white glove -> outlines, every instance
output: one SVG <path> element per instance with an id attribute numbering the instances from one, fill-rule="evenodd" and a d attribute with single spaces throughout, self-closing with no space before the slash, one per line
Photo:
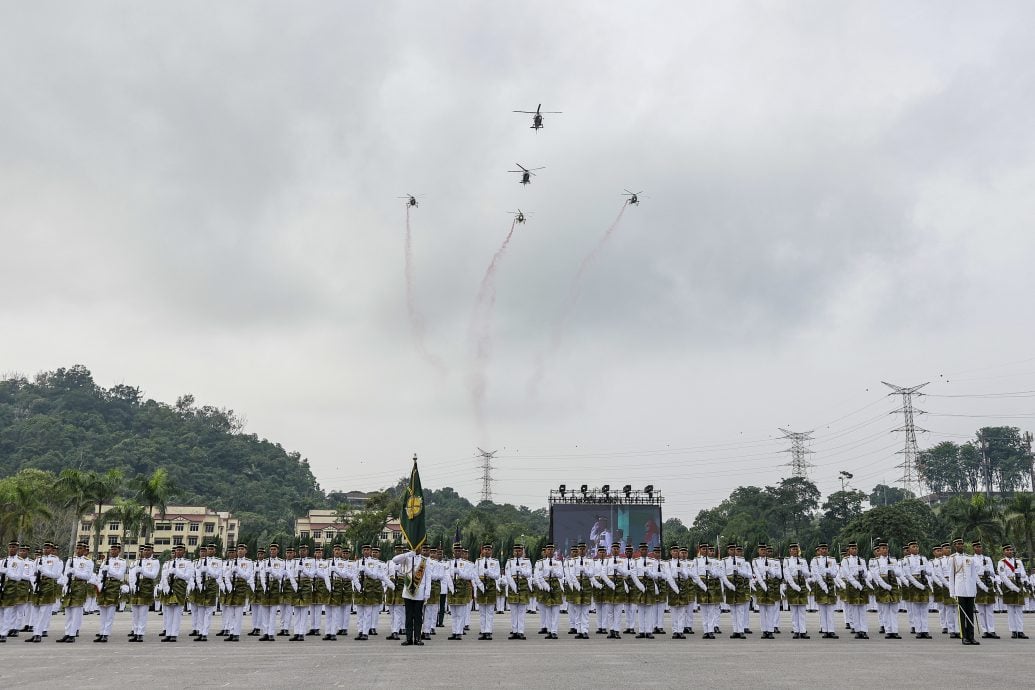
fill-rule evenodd
<path id="1" fill-rule="evenodd" d="M 68 584 L 68 580 L 67 576 L 63 575 L 57 579 L 57 584 L 63 587 Z"/>
<path id="2" fill-rule="evenodd" d="M 639 588 L 640 592 L 646 592 L 645 587 L 642 582 L 637 582 L 638 590 Z"/>
<path id="3" fill-rule="evenodd" d="M 161 594 L 168 596 L 170 592 L 170 589 L 167 583 L 163 581 L 159 588 Z"/>
<path id="4" fill-rule="evenodd" d="M 882 586 L 886 591 L 890 591 L 893 589 L 892 585 L 882 582 Z"/>
<path id="5" fill-rule="evenodd" d="M 862 591 L 864 589 L 862 585 L 858 583 L 856 583 L 853 585 L 858 591 Z"/>
<path id="6" fill-rule="evenodd" d="M 702 581 L 698 586 L 701 590 L 707 592 L 707 587 Z"/>
<path id="7" fill-rule="evenodd" d="M 783 599 L 786 595 L 786 584 L 781 584 L 780 587 L 780 595 Z"/>
<path id="8" fill-rule="evenodd" d="M 759 579 L 758 584 L 762 588 L 764 592 L 768 592 L 768 587 L 764 581 L 760 580 Z"/>
<path id="9" fill-rule="evenodd" d="M 128 585 L 124 584 L 120 587 L 120 591 L 122 594 L 126 594 L 130 593 L 130 589 Z"/>
<path id="10" fill-rule="evenodd" d="M 824 593 L 829 593 L 829 589 L 823 580 L 819 581 L 819 584 L 821 588 Z"/>
<path id="11" fill-rule="evenodd" d="M 792 581 L 788 583 L 791 588 L 795 591 L 800 593 L 801 591 L 801 587 L 794 582 Z"/>

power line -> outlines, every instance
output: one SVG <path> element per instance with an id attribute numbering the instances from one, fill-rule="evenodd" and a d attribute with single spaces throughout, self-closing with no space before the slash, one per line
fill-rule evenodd
<path id="1" fill-rule="evenodd" d="M 916 437 L 917 429 L 914 424 L 914 414 L 924 414 L 924 410 L 914 410 L 911 397 L 930 382 L 927 382 L 910 387 L 900 386 L 882 381 L 883 385 L 890 387 L 894 392 L 888 395 L 902 395 L 902 407 L 895 412 L 901 412 L 904 417 L 904 425 L 894 430 L 904 432 L 905 438 L 904 449 L 898 452 L 903 455 L 903 462 L 899 466 L 903 471 L 901 482 L 905 489 L 917 496 L 921 496 L 921 485 L 916 466 L 919 453 Z M 926 431 L 920 428 L 921 432 Z"/>

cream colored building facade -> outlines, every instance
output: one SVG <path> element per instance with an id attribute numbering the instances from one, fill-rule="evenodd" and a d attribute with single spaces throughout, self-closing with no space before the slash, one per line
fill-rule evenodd
<path id="1" fill-rule="evenodd" d="M 294 532 L 296 539 L 312 539 L 315 544 L 320 545 L 330 544 L 348 528 L 347 516 L 341 516 L 335 509 L 312 509 L 304 516 L 296 518 Z M 382 541 L 394 541 L 401 539 L 402 531 L 398 519 L 390 517 L 382 530 L 380 537 Z"/>
<path id="2" fill-rule="evenodd" d="M 154 530 L 148 534 L 147 540 L 154 544 L 156 554 L 161 554 L 180 544 L 184 545 L 189 553 L 195 551 L 199 545 L 219 540 L 224 546 L 236 543 L 240 536 L 240 521 L 227 511 L 217 511 L 201 506 L 179 506 L 169 505 L 164 514 L 160 514 L 157 508 L 151 510 L 155 522 Z M 109 545 L 117 542 L 123 544 L 123 556 L 131 560 L 136 558 L 138 546 L 143 540 L 127 534 L 124 525 L 115 520 L 105 519 L 101 533 L 100 550 L 105 553 Z M 76 539 L 88 542 L 92 552 L 94 543 L 94 523 L 97 518 L 97 511 L 81 516 Z M 108 511 L 113 506 L 103 505 L 101 515 Z"/>

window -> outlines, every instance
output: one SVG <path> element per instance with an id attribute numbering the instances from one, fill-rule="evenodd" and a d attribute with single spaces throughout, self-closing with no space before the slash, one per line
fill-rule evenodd
<path id="1" fill-rule="evenodd" d="M 173 544 L 176 545 L 182 545 L 183 543 L 183 537 L 178 535 L 173 537 Z"/>
<path id="2" fill-rule="evenodd" d="M 187 542 L 189 546 L 197 546 L 198 542 L 198 537 L 196 536 L 189 536 L 188 538 L 188 542 Z"/>
<path id="3" fill-rule="evenodd" d="M 204 530 L 205 534 L 214 534 L 215 524 L 207 521 L 204 525 Z"/>
<path id="4" fill-rule="evenodd" d="M 120 529 L 120 523 L 117 521 L 111 521 L 113 522 L 109 522 L 108 529 L 111 531 L 119 531 Z"/>
<path id="5" fill-rule="evenodd" d="M 184 523 L 180 522 L 179 522 L 174 525 L 174 531 L 179 532 L 183 532 L 184 530 Z"/>
<path id="6" fill-rule="evenodd" d="M 115 535 L 109 535 L 107 539 L 107 542 L 109 546 L 111 545 L 118 544 L 118 537 Z"/>
<path id="7" fill-rule="evenodd" d="M 189 531 L 192 532 L 198 532 L 200 528 L 200 523 L 195 522 L 191 522 L 190 525 Z"/>
<path id="8" fill-rule="evenodd" d="M 170 538 L 156 538 L 154 542 L 156 546 L 168 546 L 170 543 Z"/>
<path id="9" fill-rule="evenodd" d="M 166 522 L 167 523 L 157 523 L 155 527 L 155 531 L 171 531 L 171 524 Z"/>
<path id="10" fill-rule="evenodd" d="M 80 530 L 88 532 L 92 529 L 92 522 L 84 521 L 81 524 Z"/>
<path id="11" fill-rule="evenodd" d="M 313 539 L 315 540 L 319 540 L 323 538 L 323 535 L 321 531 L 317 530 L 313 532 Z"/>
<path id="12" fill-rule="evenodd" d="M 389 533 L 386 531 L 382 531 L 380 535 L 380 539 L 383 541 L 387 541 L 389 538 Z"/>
<path id="13" fill-rule="evenodd" d="M 309 531 L 302 530 L 304 531 L 300 531 L 299 536 L 300 539 L 307 539 L 311 536 Z"/>
<path id="14" fill-rule="evenodd" d="M 125 556 L 128 561 L 131 561 L 136 559 L 136 553 L 127 553 Z"/>

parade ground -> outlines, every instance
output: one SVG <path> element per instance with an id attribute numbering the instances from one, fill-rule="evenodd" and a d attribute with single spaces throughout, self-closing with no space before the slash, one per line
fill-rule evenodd
<path id="1" fill-rule="evenodd" d="M 746 640 L 728 639 L 728 629 L 714 641 L 701 640 L 700 632 L 681 641 L 658 635 L 655 640 L 638 640 L 627 634 L 619 642 L 591 632 L 591 640 L 576 640 L 563 629 L 558 640 L 549 642 L 538 635 L 538 616 L 530 615 L 527 641 L 508 641 L 509 614 L 496 615 L 493 641 L 477 641 L 477 629 L 460 641 L 447 641 L 449 621 L 422 647 L 401 647 L 399 642 L 385 640 L 388 618 L 382 615 L 380 635 L 362 643 L 349 638 L 327 643 L 317 638 L 292 643 L 281 637 L 273 644 L 245 636 L 235 644 L 211 635 L 208 643 L 197 643 L 184 633 L 176 643 L 160 643 L 161 618 L 152 614 L 144 644 L 128 643 L 129 613 L 119 613 L 108 644 L 92 644 L 99 616 L 87 616 L 76 644 L 58 644 L 54 640 L 62 635 L 63 616 L 54 616 L 49 637 L 39 644 L 25 644 L 25 633 L 0 646 L 0 688 L 108 687 L 177 688 L 396 687 L 645 687 L 665 683 L 702 686 L 800 688 L 819 679 L 842 686 L 885 688 L 893 685 L 912 688 L 985 687 L 994 676 L 1022 685 L 1035 674 L 1035 640 L 1009 640 L 1005 614 L 996 615 L 1000 640 L 981 640 L 981 646 L 966 647 L 940 633 L 937 614 L 930 615 L 933 640 L 913 640 L 904 615 L 903 640 L 886 640 L 877 633 L 876 614 L 870 614 L 870 640 L 854 640 L 846 630 L 837 641 L 818 638 L 818 614 L 807 615 L 812 640 L 791 640 L 790 623 L 785 611 L 781 634 L 771 641 L 759 639 L 758 630 Z M 1028 615 L 1025 622 L 1035 629 L 1035 616 Z"/>

